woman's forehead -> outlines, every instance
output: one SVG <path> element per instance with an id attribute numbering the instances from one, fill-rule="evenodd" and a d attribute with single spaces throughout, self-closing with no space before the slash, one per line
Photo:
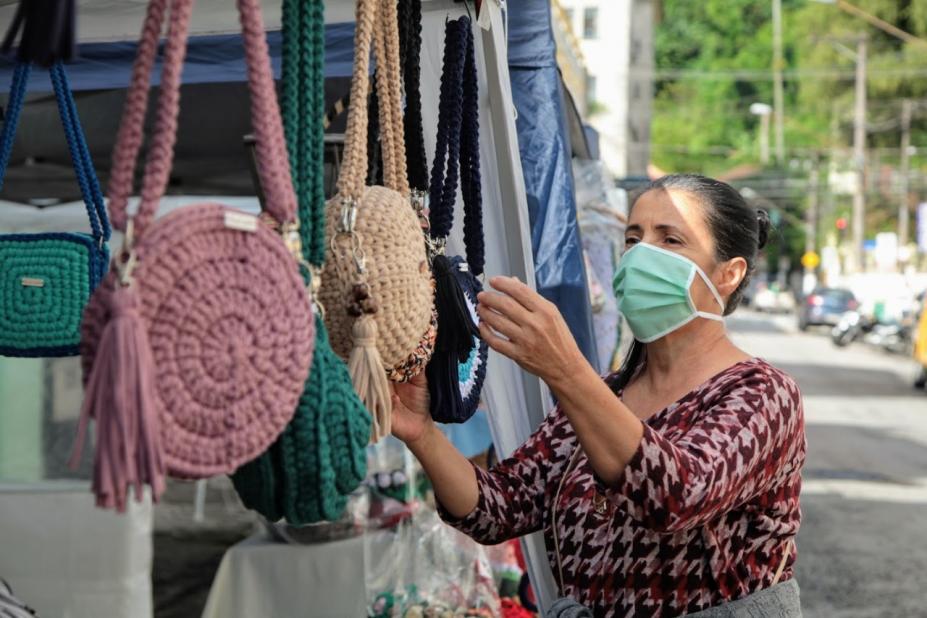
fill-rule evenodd
<path id="1" fill-rule="evenodd" d="M 694 233 L 707 233 L 702 206 L 694 196 L 687 192 L 663 189 L 652 189 L 640 196 L 631 211 L 628 224 L 649 227 L 670 225 Z"/>

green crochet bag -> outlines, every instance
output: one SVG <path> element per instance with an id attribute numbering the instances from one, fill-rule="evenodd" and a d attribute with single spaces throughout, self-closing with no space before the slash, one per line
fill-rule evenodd
<path id="1" fill-rule="evenodd" d="M 240 468 L 232 477 L 235 488 L 245 505 L 272 521 L 283 519 L 295 525 L 338 519 L 346 507 L 348 497 L 366 477 L 366 447 L 371 436 L 372 418 L 354 391 L 347 368 L 331 348 L 319 310 L 316 314 L 316 342 L 311 372 L 293 419 L 278 439 L 264 455 Z M 306 261 L 304 274 L 308 286 L 316 285 L 325 254 L 325 231 L 323 175 L 324 45 L 324 0 L 283 0 L 283 114 L 294 185 L 297 193 L 303 253 Z"/>
<path id="2" fill-rule="evenodd" d="M 68 232 L 0 234 L 0 355 L 12 357 L 55 357 L 71 356 L 79 354 L 80 328 L 84 306 L 109 269 L 108 241 L 112 232 L 103 197 L 80 122 L 63 63 L 59 59 L 48 68 L 72 162 L 90 223 L 91 233 Z M 0 189 L 10 159 L 32 67 L 31 62 L 21 61 L 16 64 L 0 138 Z"/>

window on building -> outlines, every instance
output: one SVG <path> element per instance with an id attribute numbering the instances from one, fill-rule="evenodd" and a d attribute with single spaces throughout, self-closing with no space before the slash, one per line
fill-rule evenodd
<path id="1" fill-rule="evenodd" d="M 584 10 L 583 35 L 585 39 L 594 39 L 598 38 L 598 8 L 594 7 L 589 7 Z"/>
<path id="2" fill-rule="evenodd" d="M 586 95 L 587 103 L 591 104 L 597 102 L 597 95 L 596 88 L 597 84 L 596 77 L 592 76 L 588 76 L 587 81 L 587 88 Z"/>

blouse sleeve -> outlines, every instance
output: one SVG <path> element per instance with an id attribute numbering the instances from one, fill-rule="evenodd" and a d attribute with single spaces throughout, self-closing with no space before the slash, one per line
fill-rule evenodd
<path id="1" fill-rule="evenodd" d="M 796 384 L 787 376 L 771 369 L 757 371 L 740 378 L 733 387 L 707 408 L 681 438 L 670 440 L 645 424 L 641 445 L 619 479 L 604 491 L 616 504 L 642 525 L 657 532 L 674 533 L 698 527 L 754 497 L 773 488 L 780 479 L 801 464 L 805 448 L 801 398 Z"/>
<path id="2" fill-rule="evenodd" d="M 556 408 L 523 445 L 510 457 L 488 471 L 475 467 L 479 491 L 478 503 L 474 510 L 464 518 L 455 518 L 438 502 L 438 511 L 443 520 L 482 544 L 496 544 L 540 530 L 544 522 L 547 486 L 551 479 L 558 479 L 575 444 L 574 434 L 569 430 L 565 415 Z"/>

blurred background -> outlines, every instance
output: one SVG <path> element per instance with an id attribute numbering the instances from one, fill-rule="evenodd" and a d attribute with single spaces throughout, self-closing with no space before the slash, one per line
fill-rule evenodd
<path id="1" fill-rule="evenodd" d="M 629 206 L 642 186 L 666 173 L 699 172 L 727 181 L 755 206 L 767 210 L 775 227 L 741 309 L 727 321 L 737 344 L 792 374 L 804 393 L 809 452 L 804 476 L 798 570 L 806 617 L 927 616 L 927 595 L 922 584 L 927 560 L 927 419 L 927 315 L 927 0 L 483 0 L 495 20 L 480 40 L 481 71 L 496 102 L 509 89 L 515 111 L 498 104 L 481 109 L 487 170 L 498 168 L 523 194 L 483 178 L 488 212 L 508 210 L 513 231 L 498 234 L 532 267 L 539 290 L 559 305 L 589 361 L 603 372 L 618 366 L 631 337 L 622 324 L 610 283 L 620 258 Z M 273 528 L 243 508 L 225 476 L 194 484 L 174 481 L 160 504 L 142 503 L 120 518 L 95 512 L 86 489 L 91 453 L 76 471 L 67 467 L 82 393 L 78 359 L 0 359 L 0 523 L 9 525 L 0 545 L 0 573 L 52 608 L 77 598 L 87 616 L 106 615 L 69 590 L 56 599 L 47 589 L 64 581 L 123 581 L 152 615 L 162 618 L 234 615 L 215 599 L 233 599 L 237 589 L 221 574 L 248 552 L 296 555 L 288 545 L 302 545 L 308 565 L 326 565 L 291 589 L 356 582 L 362 609 L 410 581 L 422 590 L 445 591 L 449 582 L 394 568 L 397 563 L 457 579 L 454 569 L 411 559 L 397 547 L 489 567 L 504 599 L 544 585 L 530 565 L 546 564 L 542 543 L 507 546 L 492 554 L 452 537 L 432 519 L 417 521 L 389 546 L 381 533 L 427 500 L 407 452 L 394 444 L 371 455 L 369 478 L 343 521 L 308 529 Z M 231 2 L 199 0 L 202 30 L 191 41 L 193 71 L 185 74 L 180 136 L 166 209 L 220 195 L 225 204 L 256 210 L 249 155 L 240 138 L 250 130 L 243 72 Z M 76 229 L 85 224 L 53 96 L 31 91 L 0 204 L 0 232 Z M 80 0 L 83 35 L 79 56 L 69 68 L 87 138 L 104 183 L 128 73 L 143 2 Z M 470 424 L 446 429 L 458 447 L 484 467 L 520 443 L 548 410 L 542 385 L 520 376 L 516 384 L 484 394 L 484 404 Z M 326 1 L 326 104 L 337 108 L 349 85 L 353 1 Z M 436 98 L 441 27 L 448 11 L 466 12 L 449 0 L 426 0 L 431 50 L 423 88 Z M 332 190 L 341 158 L 344 120 L 335 114 L 326 136 L 326 187 Z M 99 533 L 127 556 L 124 563 L 73 549 Z M 10 21 L 15 2 L 0 0 L 0 28 Z M 264 575 L 284 589 L 279 570 L 257 568 L 249 576 Z M 94 584 L 101 597 L 123 590 Z M 350 576 L 330 567 L 335 563 L 355 569 Z M 277 15 L 279 2 L 265 2 L 269 15 Z M 279 36 L 271 35 L 272 53 L 279 55 Z M 5 83 L 12 64 L 0 62 Z M 471 586 L 484 597 L 485 580 Z M 21 566 L 34 557 L 35 573 Z"/>
<path id="2" fill-rule="evenodd" d="M 805 398 L 809 454 L 804 477 L 798 574 L 806 616 L 927 616 L 927 596 L 921 584 L 927 546 L 921 527 L 927 515 L 927 415 L 924 298 L 927 275 L 927 0 L 701 0 L 624 1 L 558 0 L 554 4 L 555 29 L 560 29 L 560 67 L 577 107 L 596 166 L 613 175 L 624 194 L 611 200 L 620 211 L 647 180 L 669 173 L 700 172 L 730 182 L 751 202 L 769 212 L 775 229 L 742 308 L 728 322 L 736 340 L 746 351 L 762 356 L 797 378 Z M 590 219 L 584 208 L 583 174 L 576 175 L 580 221 Z"/>

